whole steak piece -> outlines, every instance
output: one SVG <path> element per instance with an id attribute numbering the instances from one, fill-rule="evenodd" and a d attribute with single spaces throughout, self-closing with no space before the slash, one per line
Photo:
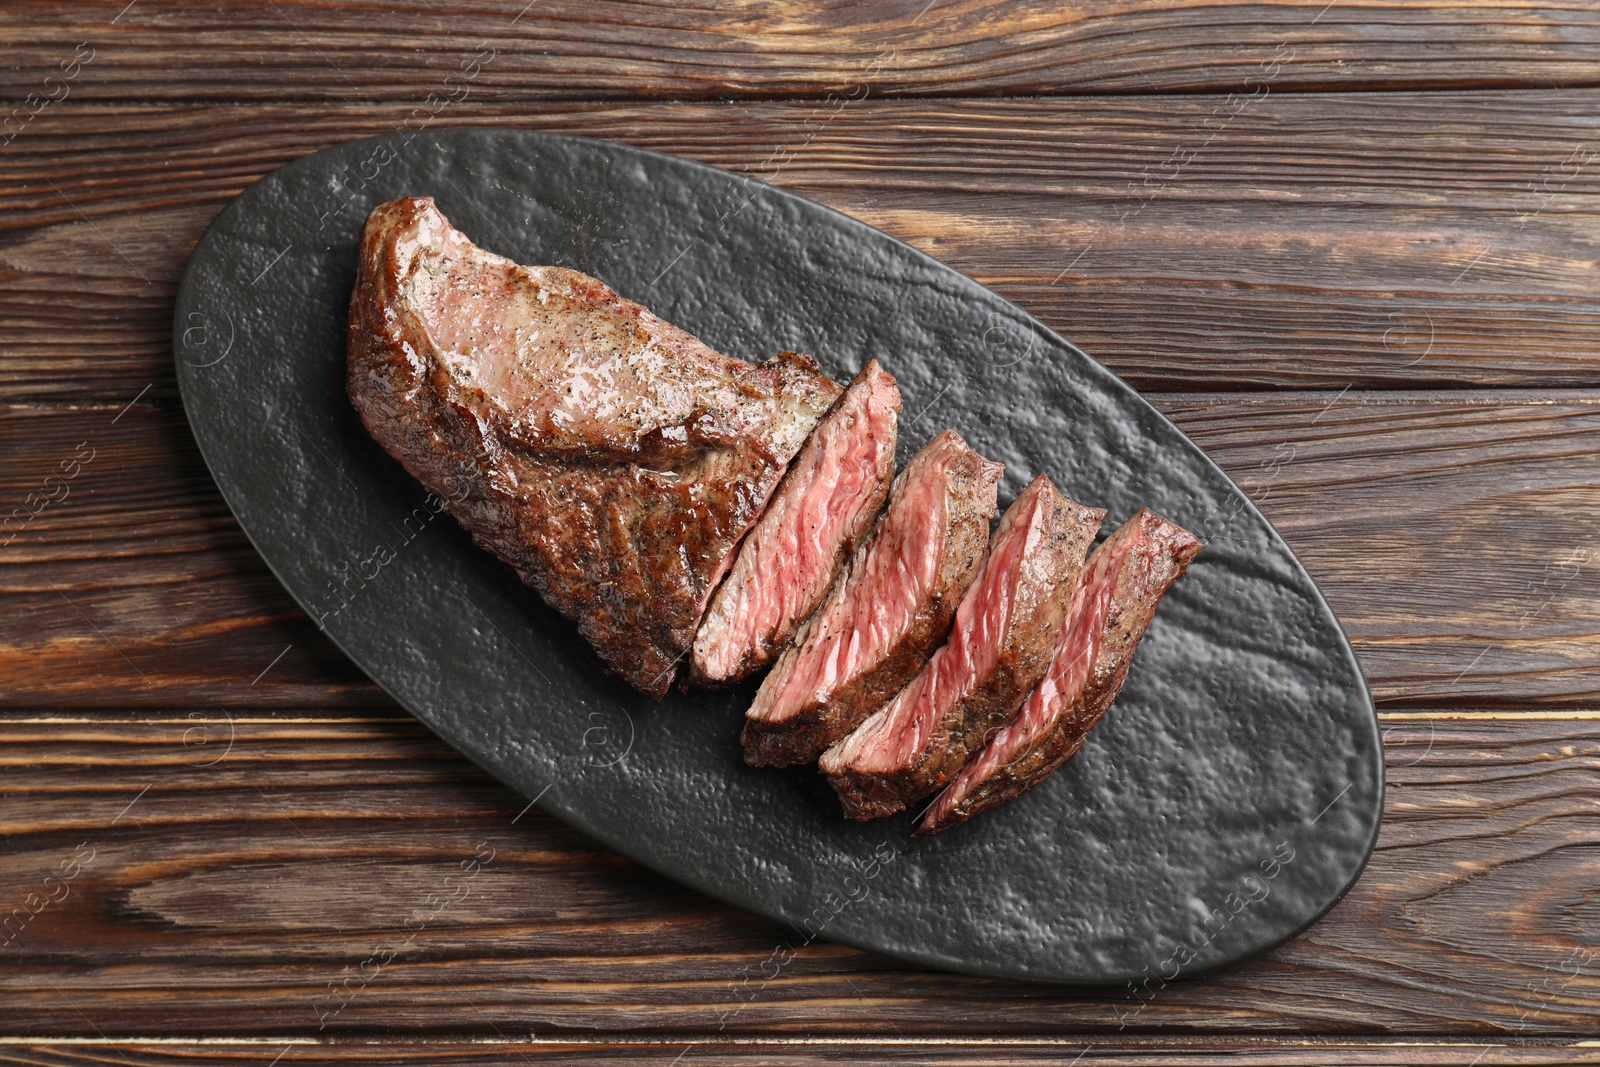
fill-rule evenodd
<path id="1" fill-rule="evenodd" d="M 952 431 L 943 432 L 919 452 L 894 480 L 886 510 L 839 580 L 764 681 L 747 715 L 743 735 L 746 762 L 752 765 L 785 766 L 810 762 L 903 687 L 947 634 L 957 607 L 984 560 L 1002 466 L 980 456 Z"/>
<path id="2" fill-rule="evenodd" d="M 507 563 L 554 607 L 574 620 L 604 659 L 639 690 L 658 698 L 665 694 L 691 644 L 710 595 L 786 468 L 840 390 L 805 356 L 785 352 L 757 366 L 724 356 L 592 278 L 568 269 L 521 265 L 473 246 L 426 198 L 403 198 L 376 207 L 365 225 L 348 323 L 348 392 L 370 434 L 446 505 L 478 544 Z"/>
<path id="3" fill-rule="evenodd" d="M 1070 601 L 1072 588 L 1106 512 L 1076 503 L 1059 493 L 1048 478 L 1040 474 L 1006 511 L 994 536 L 986 563 L 959 606 L 948 641 L 935 653 L 923 670 L 891 701 L 821 757 L 819 768 L 827 774 L 849 818 L 883 818 L 931 794 L 955 776 L 990 734 L 1014 717 L 1021 703 L 1046 674 Z"/>
<path id="4" fill-rule="evenodd" d="M 1153 618 L 1161 597 L 1203 547 L 1193 535 L 1146 508 L 1129 520 L 1096 549 L 1073 591 L 1071 604 L 1044 681 L 1029 695 L 1014 721 L 997 732 L 930 807 L 917 833 L 937 833 L 980 812 L 999 807 L 1045 779 L 1080 749 L 1092 727 L 1104 716 L 1125 682 L 1135 649 Z"/>
<path id="5" fill-rule="evenodd" d="M 731 684 L 772 662 L 818 605 L 883 508 L 893 474 L 900 395 L 895 380 L 872 359 L 826 415 L 788 471 L 760 520 L 747 536 L 725 581 L 714 595 L 694 643 L 692 680 L 709 684 Z"/>

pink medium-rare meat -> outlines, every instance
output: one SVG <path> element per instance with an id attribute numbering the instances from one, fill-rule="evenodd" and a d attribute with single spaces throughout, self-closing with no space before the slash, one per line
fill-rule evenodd
<path id="1" fill-rule="evenodd" d="M 959 606 L 949 638 L 914 679 L 888 703 L 822 756 L 819 762 L 850 818 L 867 819 L 887 816 L 934 792 L 956 775 L 989 734 L 1011 719 L 1022 701 L 1045 674 L 1070 601 L 1071 589 L 1106 512 L 1078 504 L 1061 495 L 1043 474 L 1026 488 L 1002 518 L 982 569 Z"/>
<path id="2" fill-rule="evenodd" d="M 1016 719 L 997 732 L 930 807 L 917 833 L 937 833 L 976 814 L 1000 806 L 1045 779 L 1080 749 L 1090 729 L 1104 716 L 1124 684 L 1137 645 L 1150 624 L 1161 597 L 1203 547 L 1193 535 L 1151 511 L 1143 510 L 1118 529 L 1095 551 L 1077 584 L 1046 677 L 1024 702 Z"/>
<path id="3" fill-rule="evenodd" d="M 770 664 L 818 605 L 883 508 L 893 474 L 899 392 L 893 378 L 872 359 L 819 423 L 739 550 L 729 574 L 713 596 L 694 643 L 691 678 L 706 684 L 731 684 Z"/>
<path id="4" fill-rule="evenodd" d="M 476 247 L 425 198 L 406 198 L 382 204 L 370 214 L 362 238 L 348 329 L 348 392 L 370 434 L 448 507 L 478 544 L 509 564 L 555 608 L 575 621 L 603 658 L 637 688 L 659 698 L 690 648 L 707 599 L 792 459 L 840 390 L 806 357 L 787 352 L 756 366 L 726 357 L 585 274 L 561 268 L 524 266 Z"/>
<path id="5" fill-rule="evenodd" d="M 768 675 L 747 715 L 743 736 L 746 759 L 752 765 L 785 766 L 811 761 L 897 692 L 920 668 L 948 631 L 957 606 L 983 562 L 1002 466 L 978 455 L 957 434 L 946 430 L 921 450 L 895 478 L 884 513 L 824 601 Z"/>

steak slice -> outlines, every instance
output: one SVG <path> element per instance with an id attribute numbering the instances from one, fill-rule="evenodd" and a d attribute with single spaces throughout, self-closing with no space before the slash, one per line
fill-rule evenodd
<path id="1" fill-rule="evenodd" d="M 1047 675 L 1028 697 L 1015 720 L 997 732 L 930 807 L 917 833 L 937 833 L 976 814 L 1000 806 L 1045 779 L 1080 749 L 1090 729 L 1103 717 L 1124 684 L 1134 652 L 1166 591 L 1203 547 L 1193 535 L 1146 508 L 1123 525 L 1096 550 L 1074 590 L 1066 623 L 1062 628 Z"/>
<path id="2" fill-rule="evenodd" d="M 786 353 L 755 366 L 724 356 L 589 276 L 561 268 L 525 266 L 475 247 L 426 198 L 404 198 L 374 209 L 363 232 L 348 331 L 348 393 L 371 435 L 445 504 L 480 546 L 507 562 L 555 608 L 575 621 L 603 658 L 638 689 L 660 698 L 689 649 L 710 593 L 796 453 L 839 391 L 808 357 Z"/>
<path id="3" fill-rule="evenodd" d="M 922 667 L 931 651 L 947 634 L 959 601 L 981 566 L 996 505 L 997 483 L 1004 467 L 977 454 L 956 433 L 946 430 L 921 450 L 895 479 L 885 513 L 824 601 L 764 681 L 747 716 L 743 734 L 746 761 L 753 765 L 785 766 L 811 761 L 899 690 Z"/>
<path id="4" fill-rule="evenodd" d="M 850 818 L 861 820 L 889 815 L 928 795 L 950 780 L 992 733 L 1015 715 L 1020 703 L 1044 676 L 1070 602 L 1071 590 L 1105 513 L 1062 497 L 1046 476 L 1038 476 L 1008 509 L 995 533 L 987 561 L 958 608 L 949 640 L 901 692 L 824 755 L 819 762 Z"/>
<path id="5" fill-rule="evenodd" d="M 874 361 L 870 361 L 823 419 L 789 469 L 762 516 L 745 539 L 728 576 L 713 597 L 694 642 L 692 680 L 712 684 L 730 684 L 771 663 L 821 601 L 882 510 L 894 471 L 897 413 L 901 405 L 896 381 Z"/>

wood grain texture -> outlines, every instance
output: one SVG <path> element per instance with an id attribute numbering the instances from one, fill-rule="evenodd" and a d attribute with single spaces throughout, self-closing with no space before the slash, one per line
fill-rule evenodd
<path id="1" fill-rule="evenodd" d="M 1600 397 L 1488 394 L 1345 393 L 1289 400 L 1280 394 L 1160 399 L 1159 407 L 1226 469 L 1263 509 L 1318 581 L 1350 635 L 1374 693 L 1383 707 L 1540 703 L 1592 706 L 1600 692 L 1600 616 L 1591 607 L 1600 591 L 1600 537 L 1589 520 L 1600 500 L 1591 470 L 1600 438 Z"/>
<path id="2" fill-rule="evenodd" d="M 1600 91 L 1266 97 L 1232 113 L 1216 98 L 853 103 L 837 110 L 808 103 L 496 106 L 461 105 L 437 116 L 433 125 L 517 126 L 600 137 L 662 150 L 774 181 L 903 238 L 1010 297 L 1144 390 L 1600 385 L 1600 300 L 1592 280 L 1600 248 Z M 157 398 L 172 399 L 169 308 L 192 246 L 224 203 L 266 172 L 321 147 L 401 127 L 410 111 L 402 106 L 104 108 L 74 103 L 45 113 L 0 154 L 0 385 L 9 399 L 118 402 L 152 380 Z"/>
<path id="3" fill-rule="evenodd" d="M 1173 394 L 1160 397 L 1160 406 L 1231 474 L 1275 522 L 1326 593 L 1352 639 L 1373 692 L 1383 706 L 1593 706 L 1600 694 L 1600 545 L 1591 520 L 1600 504 L 1591 464 L 1600 435 L 1600 394 L 1568 392 L 1558 403 L 1538 395 L 1349 393 Z M 229 707 L 245 708 L 382 707 L 389 703 L 305 618 L 247 543 L 210 480 L 176 405 L 145 398 L 130 406 L 22 406 L 0 409 L 0 519 L 12 516 L 0 542 L 0 590 L 9 608 L 0 620 L 0 708 Z M 74 478 L 63 478 L 62 464 L 93 451 Z"/>
<path id="4" fill-rule="evenodd" d="M 1212 976 L 1094 994 L 1069 994 L 1044 986 L 926 972 L 820 941 L 774 957 L 798 935 L 674 885 L 590 843 L 490 781 L 411 722 L 192 720 L 179 713 L 138 722 L 0 722 L 1 902 L 12 923 L 0 948 L 0 991 L 8 1034 L 353 1035 L 377 1029 L 558 1040 L 592 1033 L 696 1040 L 758 1035 L 906 1038 L 964 1035 L 1120 1043 L 1175 1032 L 1272 1036 L 1305 1043 L 1323 1035 L 1455 1035 L 1502 1043 L 1590 1034 L 1600 1022 L 1600 943 L 1595 937 L 1600 854 L 1600 723 L 1414 723 L 1387 729 L 1389 808 L 1376 855 L 1354 891 L 1310 932 L 1257 959 Z"/>
<path id="5" fill-rule="evenodd" d="M 684 5 L 626 0 L 411 0 L 379 7 L 319 1 L 20 0 L 0 14 L 0 548 L 0 1064 L 506 1063 L 1447 1064 L 1600 1063 L 1600 724 L 1594 461 L 1599 412 L 1600 14 L 1588 0 L 1445 7 L 1407 0 L 1085 5 L 963 0 Z M 638 144 L 762 177 L 905 238 L 1017 301 L 1147 392 L 1239 480 L 1286 534 L 1340 612 L 1386 713 L 1389 805 L 1379 852 L 1353 894 L 1307 935 L 1236 969 L 1138 994 L 1066 995 L 1046 987 L 929 973 L 822 943 L 775 964 L 790 932 L 682 889 L 594 845 L 493 783 L 396 710 L 293 606 L 227 513 L 187 434 L 170 366 L 171 298 L 190 248 L 226 201 L 271 169 L 318 148 L 408 125 L 532 127 Z"/>
<path id="6" fill-rule="evenodd" d="M 285 1067 L 316 1065 L 397 1064 L 406 1067 L 475 1067 L 516 1063 L 692 1067 L 755 1064 L 790 1067 L 806 1064 L 914 1064 L 932 1067 L 1033 1067 L 1050 1063 L 1062 1067 L 1155 1067 L 1172 1064 L 1212 1067 L 1267 1065 L 1404 1067 L 1587 1064 L 1600 1063 L 1600 1047 L 1575 1038 L 1496 1042 L 1485 1039 L 1385 1041 L 1334 1038 L 1253 1040 L 1170 1035 L 1155 1039 L 1089 1037 L 1048 1041 L 1024 1038 L 926 1039 L 730 1038 L 703 1035 L 655 1039 L 436 1039 L 423 1041 L 382 1038 L 326 1042 L 305 1038 L 213 1039 L 204 1043 L 191 1040 L 92 1039 L 77 1042 L 22 1039 L 0 1045 L 0 1064 L 34 1067 L 99 1067 L 109 1062 L 135 1067 L 199 1067 L 212 1064 L 260 1067 L 276 1054 Z"/>
<path id="7" fill-rule="evenodd" d="M 0 705 L 183 704 L 199 708 L 222 704 L 389 706 L 390 702 L 305 616 L 266 568 L 224 505 L 179 411 L 153 408 L 147 398 L 124 408 L 0 408 L 0 589 L 7 608 L 0 620 L 4 646 L 0 656 Z"/>
<path id="8" fill-rule="evenodd" d="M 1600 17 L 1581 1 L 1448 7 L 1413 0 L 1352 4 L 1297 0 L 1232 5 L 1011 3 L 1004 0 L 872 0 L 861 4 L 744 2 L 700 5 L 592 0 L 496 0 L 464 7 L 441 0 L 418 0 L 381 9 L 315 0 L 254 0 L 217 7 L 178 0 L 109 0 L 63 3 L 35 0 L 6 6 L 0 32 L 15 43 L 0 79 L 0 94 L 15 101 L 62 91 L 44 80 L 72 55 L 87 56 L 65 87 L 85 99 L 421 100 L 431 94 L 501 100 L 625 97 L 821 96 L 829 92 L 934 95 L 1246 91 L 1263 78 L 1301 89 L 1335 90 L 1597 84 Z"/>

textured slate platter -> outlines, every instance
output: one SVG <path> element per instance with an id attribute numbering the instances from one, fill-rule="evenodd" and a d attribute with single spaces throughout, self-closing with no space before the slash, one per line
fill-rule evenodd
<path id="1" fill-rule="evenodd" d="M 217 219 L 191 258 L 176 305 L 175 352 L 187 415 L 217 482 L 246 532 L 292 594 L 357 663 L 411 712 L 485 769 L 569 823 L 644 864 L 717 897 L 786 922 L 790 946 L 820 937 L 947 969 L 1084 984 L 1140 981 L 1142 990 L 1262 951 L 1315 922 L 1356 879 L 1375 840 L 1382 801 L 1381 746 L 1370 696 L 1340 627 L 1310 578 L 1266 520 L 1200 450 L 1116 377 L 1012 304 L 899 241 L 835 212 L 743 177 L 643 150 L 518 130 L 396 133 L 327 150 L 288 165 L 241 194 Z M 931 840 L 911 839 L 909 817 L 852 825 L 814 772 L 755 770 L 742 764 L 737 736 L 751 690 L 644 700 L 605 672 L 574 629 L 468 539 L 366 435 L 343 391 L 344 331 L 359 229 L 372 206 L 400 195 L 429 195 L 478 244 L 522 262 L 570 266 L 598 277 L 724 352 L 756 359 L 787 347 L 811 352 L 841 381 L 875 355 L 899 378 L 905 400 L 901 461 L 944 426 L 1007 466 L 1002 505 L 1041 471 L 1076 498 L 1110 508 L 1107 530 L 1146 504 L 1201 535 L 1208 548 L 1163 603 L 1115 708 L 1074 761 L 1016 803 Z"/>

